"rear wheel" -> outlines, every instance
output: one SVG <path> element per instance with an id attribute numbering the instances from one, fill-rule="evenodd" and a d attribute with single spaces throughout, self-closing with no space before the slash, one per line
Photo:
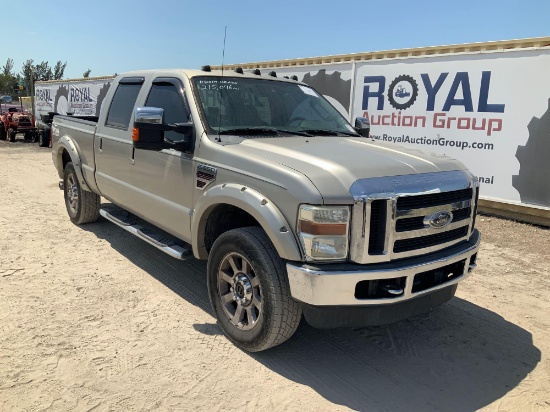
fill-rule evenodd
<path id="1" fill-rule="evenodd" d="M 99 216 L 100 204 L 100 196 L 92 192 L 86 191 L 82 189 L 75 170 L 73 163 L 69 162 L 65 167 L 64 176 L 64 196 L 67 211 L 72 222 L 78 225 L 93 222 L 97 220 Z"/>
<path id="2" fill-rule="evenodd" d="M 7 134 L 5 129 L 3 125 L 1 123 L 0 126 L 0 140 L 6 140 Z"/>
<path id="3" fill-rule="evenodd" d="M 40 147 L 49 147 L 49 138 L 50 137 L 46 138 L 46 134 L 44 130 L 40 130 L 38 133 L 38 142 Z"/>
<path id="4" fill-rule="evenodd" d="M 247 227 L 231 230 L 224 233 L 215 241 L 210 252 L 208 263 L 208 288 L 210 300 L 215 314 L 226 336 L 235 344 L 245 350 L 252 352 L 262 351 L 283 343 L 293 335 L 299 325 L 301 317 L 301 309 L 299 304 L 291 298 L 287 274 L 283 260 L 279 257 L 267 234 L 260 227 Z"/>

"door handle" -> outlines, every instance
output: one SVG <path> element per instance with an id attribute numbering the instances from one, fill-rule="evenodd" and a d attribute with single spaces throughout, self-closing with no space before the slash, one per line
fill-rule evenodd
<path id="1" fill-rule="evenodd" d="M 99 153 L 102 153 L 102 143 L 103 139 L 101 137 L 99 140 Z"/>

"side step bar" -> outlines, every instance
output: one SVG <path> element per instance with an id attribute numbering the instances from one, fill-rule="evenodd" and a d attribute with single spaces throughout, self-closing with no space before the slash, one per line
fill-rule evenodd
<path id="1" fill-rule="evenodd" d="M 100 210 L 100 215 L 106 219 L 162 251 L 175 258 L 181 260 L 185 260 L 192 256 L 190 246 L 186 244 L 182 241 L 167 234 L 162 234 L 147 226 L 143 220 L 114 205 L 105 205 Z"/>

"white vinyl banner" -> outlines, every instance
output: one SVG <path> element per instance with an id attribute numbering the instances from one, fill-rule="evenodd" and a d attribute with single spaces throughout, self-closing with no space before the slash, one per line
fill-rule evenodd
<path id="1" fill-rule="evenodd" d="M 73 82 L 69 83 L 69 106 L 74 115 L 82 115 L 95 116 L 99 114 L 98 100 L 100 105 L 107 92 L 110 86 L 110 81 L 101 80 L 99 81 Z"/>
<path id="2" fill-rule="evenodd" d="M 37 84 L 35 86 L 35 115 L 37 119 L 40 119 L 41 115 L 45 115 L 49 112 L 54 112 L 55 102 L 55 97 L 60 86 L 60 84 L 45 84 L 41 85 Z"/>
<path id="3" fill-rule="evenodd" d="M 450 156 L 463 162 L 481 181 L 481 197 L 550 206 L 550 163 L 547 159 L 550 154 L 550 118 L 549 109 L 550 87 L 550 50 L 541 50 L 388 60 L 356 64 L 355 93 L 352 112 L 353 117 L 362 116 L 370 118 L 372 136 L 382 143 L 401 145 L 410 149 L 420 149 Z"/>
<path id="4" fill-rule="evenodd" d="M 100 107 L 103 100 L 106 95 L 112 81 L 110 78 L 103 80 L 61 81 L 58 83 L 39 83 L 35 84 L 35 113 L 38 118 L 43 114 L 50 112 L 54 112 L 65 115 L 71 113 L 76 116 L 98 116 Z"/>

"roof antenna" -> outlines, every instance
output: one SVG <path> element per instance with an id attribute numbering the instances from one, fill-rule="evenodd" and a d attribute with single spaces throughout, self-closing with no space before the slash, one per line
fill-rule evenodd
<path id="1" fill-rule="evenodd" d="M 227 26 L 225 26 L 224 33 L 224 39 L 222 55 L 222 66 L 221 64 L 222 70 L 222 76 L 223 78 L 224 66 L 224 62 L 225 52 L 226 42 Z"/>
<path id="2" fill-rule="evenodd" d="M 218 113 L 219 111 L 218 128 L 218 139 L 217 137 L 218 142 L 221 142 L 221 139 L 219 135 L 221 127 L 221 114 L 223 99 L 223 84 L 220 90 L 220 103 Z M 227 26 L 225 26 L 224 35 L 224 40 L 222 54 L 222 62 L 221 69 L 222 73 L 221 75 L 223 79 L 224 71 L 224 66 L 225 50 L 226 44 Z"/>

